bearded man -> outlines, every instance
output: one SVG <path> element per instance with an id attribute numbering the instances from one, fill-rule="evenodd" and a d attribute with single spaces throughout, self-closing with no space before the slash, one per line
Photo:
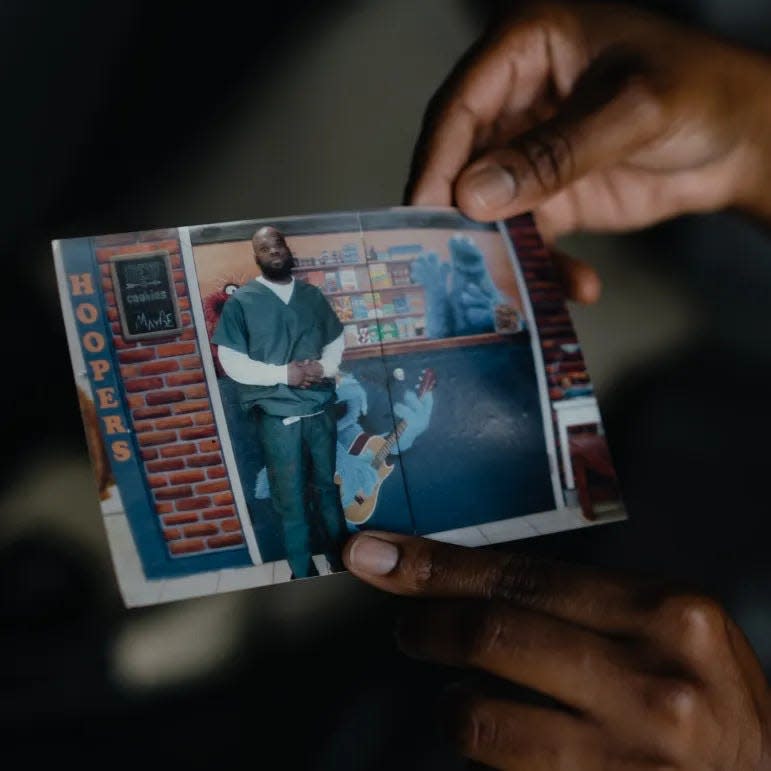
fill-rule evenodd
<path id="1" fill-rule="evenodd" d="M 260 275 L 234 292 L 225 304 L 212 340 L 218 347 L 219 360 L 226 374 L 239 384 L 241 407 L 256 418 L 273 504 L 281 519 L 287 557 L 294 579 L 319 575 L 312 559 L 312 533 L 319 530 L 331 571 L 343 570 L 340 554 L 348 534 L 338 489 L 334 482 L 336 450 L 335 381 L 344 346 L 342 325 L 323 294 L 314 286 L 296 281 L 291 273 L 296 262 L 281 232 L 272 227 L 259 228 L 251 241 Z"/>

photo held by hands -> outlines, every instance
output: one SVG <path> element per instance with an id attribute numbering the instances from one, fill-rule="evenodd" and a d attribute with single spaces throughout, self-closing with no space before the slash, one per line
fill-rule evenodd
<path id="1" fill-rule="evenodd" d="M 98 418 L 87 423 L 96 458 L 105 447 L 113 472 L 102 498 L 102 508 L 123 598 L 130 607 L 342 572 L 342 550 L 351 533 L 382 529 L 475 546 L 617 521 L 626 517 L 593 388 L 565 303 L 560 277 L 529 216 L 488 224 L 467 219 L 454 208 L 403 207 L 392 209 L 255 220 L 58 241 L 55 246 L 60 290 L 78 385 Z M 160 313 L 169 327 L 146 330 Z"/>
<path id="2" fill-rule="evenodd" d="M 601 279 L 589 264 L 561 252 L 554 240 L 578 231 L 628 231 L 684 214 L 733 209 L 768 226 L 771 204 L 766 178 L 771 164 L 771 64 L 764 56 L 647 13 L 599 3 L 526 3 L 496 22 L 453 72 L 428 107 L 402 208 L 246 220 L 60 240 L 54 246 L 60 295 L 90 454 L 97 472 L 102 513 L 122 595 L 128 606 L 148 605 L 348 571 L 376 589 L 405 598 L 396 642 L 409 657 L 457 669 L 459 685 L 446 694 L 440 712 L 445 733 L 463 755 L 494 768 L 771 769 L 769 690 L 761 665 L 740 628 L 716 599 L 665 580 L 526 556 L 505 542 L 623 520 L 626 516 L 594 389 L 565 298 L 590 305 L 601 296 Z"/>

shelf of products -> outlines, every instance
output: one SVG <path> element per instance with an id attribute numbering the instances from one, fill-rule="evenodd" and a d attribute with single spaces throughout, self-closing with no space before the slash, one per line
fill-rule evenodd
<path id="1" fill-rule="evenodd" d="M 320 256 L 299 258 L 294 272 L 297 280 L 304 281 L 318 287 L 327 298 L 344 327 L 346 355 L 360 348 L 363 354 L 369 347 L 399 343 L 403 344 L 425 339 L 425 296 L 423 286 L 412 282 L 411 265 L 423 252 L 419 245 L 408 245 L 393 247 L 386 252 L 369 252 L 370 259 L 364 260 L 353 244 L 346 244 L 340 251 L 324 252 Z"/>
<path id="2" fill-rule="evenodd" d="M 346 262 L 322 261 L 318 259 L 311 263 L 302 262 L 298 260 L 298 265 L 294 268 L 295 272 L 302 271 L 312 271 L 322 269 L 336 269 L 359 265 L 382 265 L 409 264 L 413 262 L 415 258 L 394 258 L 383 260 L 369 260 L 365 262 L 360 260 L 357 262 Z"/>

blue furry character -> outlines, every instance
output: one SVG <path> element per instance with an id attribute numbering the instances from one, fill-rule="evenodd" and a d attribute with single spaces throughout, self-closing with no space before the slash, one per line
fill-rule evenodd
<path id="1" fill-rule="evenodd" d="M 495 331 L 495 308 L 506 301 L 493 282 L 486 265 L 483 253 L 470 236 L 458 233 L 452 236 L 448 242 L 450 263 L 442 263 L 436 254 L 432 252 L 418 258 L 412 265 L 412 280 L 424 286 L 426 294 L 426 336 L 433 338 L 479 334 Z"/>
<path id="2" fill-rule="evenodd" d="M 451 311 L 447 289 L 447 279 L 451 272 L 451 266 L 447 263 L 441 262 L 437 254 L 429 251 L 425 256 L 420 256 L 412 263 L 411 270 L 412 281 L 423 286 L 425 291 L 426 305 L 426 335 L 430 338 L 439 338 L 453 336 L 454 321 Z"/>
<path id="3" fill-rule="evenodd" d="M 453 322 L 455 335 L 479 334 L 493 331 L 495 307 L 503 302 L 503 297 L 491 279 L 482 252 L 471 238 L 457 233 L 449 239 L 449 247 L 452 269 L 449 296 L 449 301 Z"/>

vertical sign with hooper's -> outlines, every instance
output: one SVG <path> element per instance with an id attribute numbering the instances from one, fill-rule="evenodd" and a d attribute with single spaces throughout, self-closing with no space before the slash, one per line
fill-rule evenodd
<path id="1" fill-rule="evenodd" d="M 111 269 L 124 340 L 134 340 L 171 335 L 181 330 L 181 325 L 169 256 L 165 250 L 141 254 L 133 254 L 116 257 L 111 261 Z"/>

